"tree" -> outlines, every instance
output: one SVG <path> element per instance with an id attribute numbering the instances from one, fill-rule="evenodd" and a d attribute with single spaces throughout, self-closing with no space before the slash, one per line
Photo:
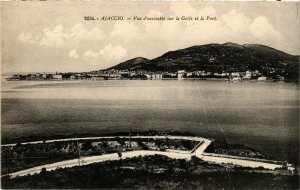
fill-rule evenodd
<path id="1" fill-rule="evenodd" d="M 40 174 L 45 174 L 47 172 L 46 169 L 47 168 L 42 168 Z"/>
<path id="2" fill-rule="evenodd" d="M 101 145 L 102 148 L 106 149 L 108 146 L 107 142 L 103 141 Z"/>
<path id="3" fill-rule="evenodd" d="M 119 157 L 120 160 L 122 156 L 122 153 L 120 152 L 117 153 Z"/>
<path id="4" fill-rule="evenodd" d="M 13 147 L 18 148 L 22 147 L 22 143 L 18 142 L 20 143 L 18 143 Z"/>
<path id="5" fill-rule="evenodd" d="M 91 141 L 87 141 L 83 143 L 82 146 L 82 150 L 87 151 L 88 151 L 88 150 L 93 148 Z"/>

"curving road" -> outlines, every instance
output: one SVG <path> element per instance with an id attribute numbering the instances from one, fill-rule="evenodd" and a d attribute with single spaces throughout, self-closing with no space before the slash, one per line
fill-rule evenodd
<path id="1" fill-rule="evenodd" d="M 146 138 L 163 139 L 175 139 L 188 140 L 199 141 L 199 144 L 191 151 L 166 150 L 165 152 L 161 151 L 141 150 L 122 152 L 122 158 L 131 158 L 139 156 L 154 155 L 162 155 L 167 156 L 171 158 L 178 159 L 184 159 L 189 160 L 193 155 L 203 160 L 210 162 L 222 164 L 230 164 L 253 168 L 262 167 L 269 169 L 282 168 L 282 165 L 273 163 L 268 163 L 260 161 L 248 160 L 244 158 L 233 157 L 226 155 L 226 157 L 221 155 L 214 156 L 203 154 L 205 149 L 210 145 L 212 141 L 208 139 L 200 137 L 174 136 L 134 136 L 130 139 Z M 19 176 L 30 175 L 39 173 L 42 168 L 46 168 L 47 172 L 59 168 L 66 168 L 80 165 L 79 163 L 78 159 L 73 159 L 39 166 L 8 174 L 6 174 L 13 178 Z M 80 166 L 89 164 L 111 160 L 118 160 L 120 159 L 117 153 L 108 154 L 96 156 L 90 156 L 81 158 Z M 89 137 L 85 138 L 75 138 L 65 139 L 49 140 L 45 143 L 55 142 L 75 140 L 85 140 L 92 139 L 96 140 L 98 139 L 113 138 L 111 137 Z M 36 141 L 32 142 L 21 143 L 23 144 L 34 144 L 43 143 L 43 141 Z M 16 144 L 7 144 L 1 146 L 13 146 Z M 128 136 L 117 136 L 123 138 L 128 138 Z M 292 170 L 294 168 L 288 168 Z"/>
<path id="2" fill-rule="evenodd" d="M 197 141 L 210 141 L 211 143 L 211 140 L 205 138 L 199 137 L 180 136 L 131 136 L 131 139 L 147 138 L 162 139 L 167 139 L 165 138 L 172 139 L 190 140 Z M 74 138 L 69 138 L 61 139 L 49 140 L 45 141 L 45 142 L 45 143 L 59 142 L 68 141 L 87 140 L 97 140 L 111 138 L 117 137 L 122 138 L 129 138 L 129 136 L 108 136 L 104 137 L 92 137 Z M 29 141 L 31 142 L 24 142 L 21 144 L 37 144 L 44 143 L 44 142 L 44 141 Z M 4 147 L 10 146 L 14 146 L 17 144 L 15 143 L 11 144 L 6 144 L 0 145 Z"/>

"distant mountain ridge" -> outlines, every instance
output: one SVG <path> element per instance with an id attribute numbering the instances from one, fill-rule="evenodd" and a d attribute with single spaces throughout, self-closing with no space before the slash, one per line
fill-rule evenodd
<path id="1" fill-rule="evenodd" d="M 151 60 L 145 58 L 139 57 L 131 59 L 104 70 L 109 70 L 113 69 L 118 70 L 142 70 L 154 72 L 158 71 L 167 72 L 175 72 L 179 70 L 194 71 L 198 70 L 203 70 L 211 72 L 243 72 L 247 70 L 258 70 L 266 75 L 273 74 L 283 74 L 289 78 L 299 78 L 299 56 L 291 55 L 284 52 L 264 45 L 256 44 L 246 44 L 242 45 L 229 42 L 228 43 L 220 44 L 215 43 L 203 45 L 198 45 L 186 48 L 168 52 L 158 57 Z"/>

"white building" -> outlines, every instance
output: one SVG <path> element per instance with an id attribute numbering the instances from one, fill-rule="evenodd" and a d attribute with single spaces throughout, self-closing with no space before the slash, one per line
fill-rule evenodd
<path id="1" fill-rule="evenodd" d="M 154 80 L 162 80 L 162 74 L 160 73 L 155 73 L 153 77 Z"/>
<path id="2" fill-rule="evenodd" d="M 266 81 L 267 79 L 267 77 L 261 76 L 263 77 L 258 77 L 258 81 Z"/>
<path id="3" fill-rule="evenodd" d="M 52 78 L 55 80 L 62 80 L 62 75 L 52 75 Z"/>
<path id="4" fill-rule="evenodd" d="M 193 74 L 193 72 L 188 72 L 187 71 L 186 76 L 192 76 Z"/>
<path id="5" fill-rule="evenodd" d="M 251 78 L 252 74 L 252 72 L 250 71 L 246 71 L 246 72 L 245 76 Z"/>
<path id="6" fill-rule="evenodd" d="M 109 77 L 112 78 L 121 78 L 121 74 L 110 74 Z"/>
<path id="7" fill-rule="evenodd" d="M 177 72 L 178 80 L 183 79 L 183 78 L 185 71 L 184 70 L 180 70 L 178 71 Z"/>
<path id="8" fill-rule="evenodd" d="M 239 77 L 233 77 L 232 80 L 234 82 L 241 81 L 241 78 Z"/>
<path id="9" fill-rule="evenodd" d="M 238 72 L 232 72 L 231 75 L 233 77 L 240 77 L 240 73 Z"/>
<path id="10" fill-rule="evenodd" d="M 223 77 L 227 76 L 227 73 L 223 72 L 221 74 L 222 78 Z"/>
<path id="11" fill-rule="evenodd" d="M 144 75 L 148 78 L 146 79 L 151 79 L 151 75 L 150 74 L 146 74 Z"/>

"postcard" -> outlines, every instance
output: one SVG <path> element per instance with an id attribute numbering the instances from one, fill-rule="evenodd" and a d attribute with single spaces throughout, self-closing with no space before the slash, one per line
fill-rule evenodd
<path id="1" fill-rule="evenodd" d="M 299 189 L 299 88 L 300 32 L 299 2 L 204 2 L 156 1 L 152 2 L 108 1 L 16 1 L 1 2 L 1 188 L 6 189 Z"/>

